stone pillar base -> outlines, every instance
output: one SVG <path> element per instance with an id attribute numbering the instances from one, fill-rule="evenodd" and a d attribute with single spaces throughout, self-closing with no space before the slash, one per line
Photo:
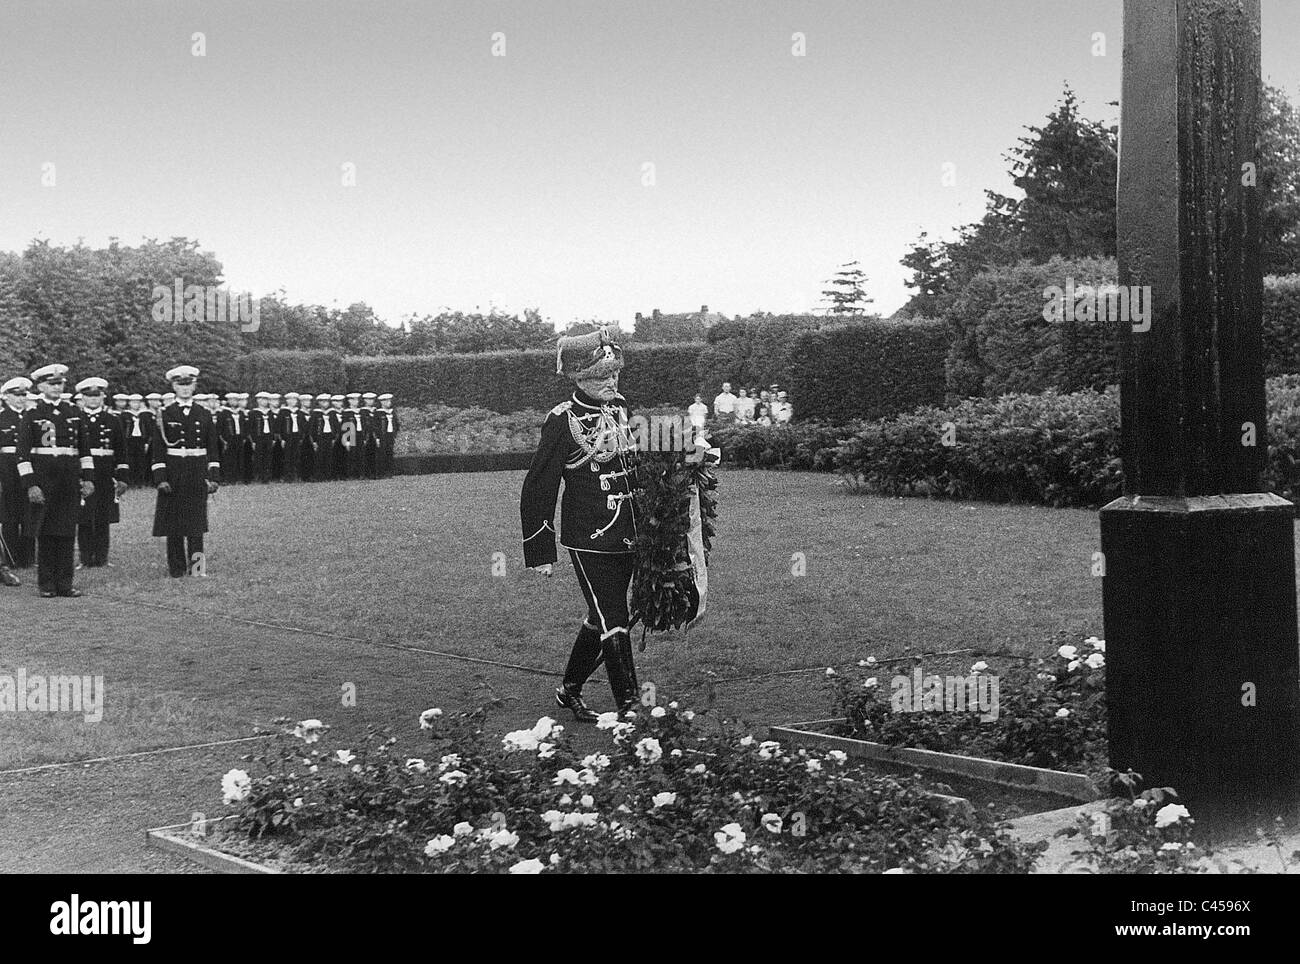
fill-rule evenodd
<path id="1" fill-rule="evenodd" d="M 1113 768 L 1141 772 L 1145 786 L 1173 786 L 1195 815 L 1210 821 L 1229 814 L 1240 818 L 1288 811 L 1300 798 L 1300 648 L 1298 644 L 1294 538 L 1295 506 L 1275 495 L 1262 493 L 1184 498 L 1139 496 L 1119 498 L 1101 510 L 1101 543 L 1105 559 L 1104 596 L 1109 751 Z"/>

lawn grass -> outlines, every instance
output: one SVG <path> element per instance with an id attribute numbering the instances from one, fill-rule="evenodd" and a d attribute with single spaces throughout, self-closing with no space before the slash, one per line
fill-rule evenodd
<path id="1" fill-rule="evenodd" d="M 104 722 L 89 725 L 74 717 L 25 715 L 0 718 L 0 768 L 247 735 L 252 725 L 278 716 L 316 716 L 348 726 L 388 722 L 400 727 L 436 698 L 469 703 L 482 678 L 519 699 L 520 721 L 545 713 L 553 678 L 406 651 L 413 647 L 560 672 L 584 608 L 566 557 L 550 580 L 523 569 L 518 536 L 517 498 L 522 472 L 408 477 L 382 481 L 224 488 L 212 503 L 207 579 L 168 580 L 161 542 L 149 537 L 153 494 L 130 492 L 114 536 L 113 569 L 80 572 L 83 600 L 38 600 L 30 585 L 0 596 L 15 625 L 0 658 L 0 671 L 103 673 L 110 691 Z M 1094 512 L 892 499 L 852 494 L 825 475 L 724 470 L 707 621 L 688 636 L 653 638 L 638 659 L 641 679 L 699 704 L 710 672 L 722 680 L 854 662 L 863 657 L 971 648 L 1035 651 L 1055 635 L 1100 633 L 1100 582 L 1088 574 L 1098 526 Z M 721 683 L 716 689 L 719 709 L 759 723 L 825 717 L 829 707 L 820 672 Z M 342 713 L 339 688 L 351 682 L 358 688 L 358 705 Z M 600 709 L 610 700 L 605 684 L 593 680 L 590 691 Z M 322 637 L 293 632 L 295 627 L 333 635 Z"/>

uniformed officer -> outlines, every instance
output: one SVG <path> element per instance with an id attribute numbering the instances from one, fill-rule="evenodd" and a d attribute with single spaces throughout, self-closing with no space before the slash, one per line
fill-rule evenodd
<path id="1" fill-rule="evenodd" d="M 125 433 L 120 415 L 105 408 L 103 404 L 107 381 L 101 378 L 93 377 L 82 380 L 76 387 L 83 397 L 84 418 L 94 465 L 94 493 L 84 500 L 79 517 L 78 542 L 81 565 L 87 568 L 108 566 L 112 524 L 120 522 L 119 499 L 126 490 L 130 472 Z"/>
<path id="2" fill-rule="evenodd" d="M 278 431 L 283 444 L 283 465 L 282 476 L 285 482 L 297 482 L 301 478 L 303 442 L 307 435 L 309 426 L 306 414 L 300 409 L 300 393 L 290 392 L 284 396 L 284 406 L 280 411 Z"/>
<path id="3" fill-rule="evenodd" d="M 220 466 L 218 437 L 212 414 L 193 400 L 193 393 L 199 371 L 196 367 L 183 365 L 172 369 L 166 375 L 175 390 L 177 401 L 165 408 L 155 429 L 154 448 L 157 453 L 152 469 L 154 482 L 158 492 L 153 529 L 154 537 L 166 537 L 169 576 L 179 578 L 196 571 L 206 575 L 204 568 L 191 569 L 192 564 L 205 565 L 204 536 L 208 530 L 207 499 L 217 491 Z"/>
<path id="4" fill-rule="evenodd" d="M 75 537 L 82 500 L 94 494 L 94 460 L 83 414 L 61 397 L 61 390 L 66 381 L 67 366 L 52 363 L 33 372 L 31 378 L 42 396 L 34 408 L 24 413 L 20 426 L 17 449 L 19 474 L 26 488 L 33 512 L 37 543 L 38 588 L 43 598 L 80 596 L 81 592 L 73 587 Z"/>
<path id="5" fill-rule="evenodd" d="M 217 414 L 216 421 L 222 452 L 222 481 L 226 484 L 242 483 L 245 479 L 248 459 L 248 437 L 247 412 L 242 409 L 240 402 L 240 393 L 232 391 L 225 394 L 225 404 Z"/>
<path id="6" fill-rule="evenodd" d="M 375 414 L 378 427 L 376 433 L 378 441 L 377 471 L 380 478 L 391 478 L 394 473 L 395 440 L 400 428 L 399 416 L 393 406 L 394 399 L 392 393 L 382 393 L 378 397 L 380 407 Z"/>
<path id="7" fill-rule="evenodd" d="M 253 474 L 257 481 L 264 484 L 268 483 L 272 480 L 273 462 L 279 422 L 278 414 L 271 409 L 271 394 L 262 390 L 255 395 L 257 406 L 250 414 L 249 433 L 252 445 Z"/>
<path id="8" fill-rule="evenodd" d="M 14 587 L 21 584 L 13 570 L 30 566 L 34 553 L 34 542 L 27 528 L 28 506 L 26 486 L 22 484 L 18 471 L 17 445 L 22 417 L 26 409 L 26 394 L 31 385 L 30 379 L 18 377 L 7 380 L 0 388 L 0 585 Z"/>
<path id="9" fill-rule="evenodd" d="M 626 401 L 618 392 L 618 374 L 623 365 L 622 354 L 609 328 L 560 338 L 556 369 L 577 383 L 573 395 L 550 412 L 543 425 L 541 442 L 522 486 L 521 513 L 525 565 L 549 576 L 557 557 L 554 515 L 561 480 L 564 484 L 561 543 L 569 551 L 588 610 L 568 661 L 562 685 L 555 693 L 556 704 L 569 709 L 578 721 L 593 721 L 597 716 L 581 698 L 582 687 L 603 657 L 619 711 L 626 711 L 639 692 L 632 657 L 628 595 L 634 564 L 635 529 L 631 455 L 636 447 L 629 426 L 630 412 Z"/>
<path id="10" fill-rule="evenodd" d="M 310 431 L 313 447 L 313 478 L 319 481 L 330 481 L 336 477 L 336 447 L 339 431 L 339 415 L 332 402 L 332 395 L 321 393 L 317 399 L 317 408 L 313 410 L 310 426 Z"/>

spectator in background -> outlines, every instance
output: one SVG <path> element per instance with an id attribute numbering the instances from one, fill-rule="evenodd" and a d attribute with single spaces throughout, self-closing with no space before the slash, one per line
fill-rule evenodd
<path id="1" fill-rule="evenodd" d="M 788 399 L 786 391 L 782 390 L 777 393 L 777 399 L 773 406 L 774 410 L 773 419 L 775 423 L 782 424 L 791 422 L 793 411 L 792 406 Z"/>
<path id="2" fill-rule="evenodd" d="M 702 429 L 707 421 L 708 413 L 708 408 L 702 399 L 702 395 L 695 395 L 693 404 L 688 407 L 688 411 L 692 425 L 698 429 Z"/>
<path id="3" fill-rule="evenodd" d="M 742 388 L 738 397 L 735 401 L 735 416 L 736 420 L 742 423 L 752 422 L 754 418 L 755 406 L 755 400 L 748 395 L 747 390 Z"/>
<path id="4" fill-rule="evenodd" d="M 728 422 L 737 417 L 736 408 L 737 398 L 732 392 L 730 382 L 723 382 L 722 391 L 714 398 L 714 415 L 722 423 Z"/>

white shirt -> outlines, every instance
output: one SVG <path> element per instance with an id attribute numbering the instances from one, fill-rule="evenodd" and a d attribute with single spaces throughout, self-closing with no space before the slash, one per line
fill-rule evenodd
<path id="1" fill-rule="evenodd" d="M 693 425 L 697 427 L 701 427 L 705 425 L 708 415 L 708 407 L 702 402 L 696 402 L 689 406 L 688 410 Z"/>
<path id="2" fill-rule="evenodd" d="M 748 397 L 735 399 L 735 412 L 738 419 L 746 420 L 753 419 L 756 406 L 756 399 Z"/>
<path id="3" fill-rule="evenodd" d="M 714 409 L 715 415 L 720 414 L 729 414 L 734 412 L 737 400 L 737 396 L 729 392 L 724 391 L 716 396 L 714 402 Z"/>

